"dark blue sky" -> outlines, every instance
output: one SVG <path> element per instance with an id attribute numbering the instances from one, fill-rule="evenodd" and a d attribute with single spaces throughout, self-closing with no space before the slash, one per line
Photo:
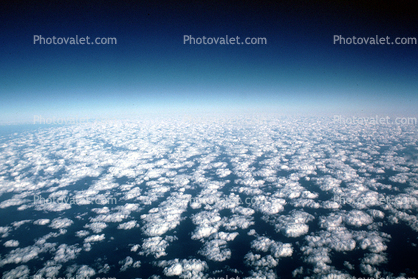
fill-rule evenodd
<path id="1" fill-rule="evenodd" d="M 65 117 L 75 116 L 132 115 L 145 112 L 184 111 L 272 111 L 290 113 L 415 113 L 417 107 L 418 45 L 333 45 L 333 35 L 364 37 L 418 37 L 417 6 L 412 0 L 390 4 L 383 1 L 334 1 L 284 1 L 279 4 L 274 2 L 218 1 L 166 1 L 157 3 L 116 1 L 37 1 L 33 3 L 15 1 L 4 4 L 0 13 L 2 20 L 1 28 L 0 122 L 32 121 L 34 115 Z M 268 45 L 183 45 L 183 35 L 214 37 L 265 37 Z M 33 35 L 48 37 L 116 37 L 117 45 L 33 45 Z"/>

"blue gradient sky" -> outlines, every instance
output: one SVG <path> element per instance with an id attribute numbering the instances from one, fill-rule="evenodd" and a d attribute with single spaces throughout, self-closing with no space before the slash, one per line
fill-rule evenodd
<path id="1" fill-rule="evenodd" d="M 213 1 L 207 2 L 177 1 L 151 4 L 140 2 L 133 4 L 104 1 L 55 1 L 24 4 L 17 1 L 6 4 L 0 15 L 4 23 L 1 28 L 0 123 L 19 121 L 31 122 L 34 115 L 63 117 L 78 116 L 90 117 L 135 115 L 145 112 L 210 111 L 270 111 L 290 113 L 391 113 L 414 114 L 418 106 L 417 79 L 418 45 L 333 45 L 333 35 L 362 36 L 418 37 L 416 16 L 418 8 L 407 4 L 389 4 L 368 0 L 366 5 L 355 1 L 337 1 L 333 5 L 323 1 L 292 1 L 275 4 L 267 2 L 237 2 Z M 183 35 L 220 37 L 224 35 L 246 37 L 267 37 L 268 45 L 183 45 Z M 117 37 L 117 45 L 33 45 L 33 35 L 64 37 L 84 36 L 97 37 Z"/>

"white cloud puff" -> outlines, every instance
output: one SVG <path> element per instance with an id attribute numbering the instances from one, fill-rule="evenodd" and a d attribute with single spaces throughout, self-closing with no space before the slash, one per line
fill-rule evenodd
<path id="1" fill-rule="evenodd" d="M 138 225 L 136 220 L 132 220 L 134 221 L 131 221 L 124 223 L 118 225 L 118 229 L 129 230 L 138 226 Z"/>
<path id="2" fill-rule="evenodd" d="M 84 240 L 84 242 L 88 243 L 93 242 L 99 242 L 104 240 L 105 239 L 105 235 L 103 234 L 99 235 L 92 235 L 88 237 L 87 236 Z"/>
<path id="3" fill-rule="evenodd" d="M 276 231 L 281 231 L 285 236 L 290 237 L 299 237 L 303 235 L 308 233 L 310 227 L 306 224 L 314 219 L 314 216 L 304 211 L 292 210 L 289 215 L 281 215 L 272 219 L 271 218 L 271 223 L 275 225 Z"/>
<path id="4" fill-rule="evenodd" d="M 10 240 L 6 241 L 3 245 L 6 247 L 15 247 L 19 246 L 19 241 L 15 240 Z"/>
<path id="5" fill-rule="evenodd" d="M 3 274 L 2 279 L 25 279 L 29 278 L 30 271 L 27 265 L 22 265 L 8 271 L 5 271 Z"/>
<path id="6" fill-rule="evenodd" d="M 153 237 L 145 239 L 142 245 L 142 250 L 145 255 L 152 255 L 157 259 L 163 256 L 167 255 L 165 251 L 168 246 L 168 242 L 161 237 L 159 236 L 155 236 L 157 237 Z"/>
<path id="7" fill-rule="evenodd" d="M 181 218 L 181 214 L 186 210 L 191 197 L 191 195 L 185 195 L 181 193 L 173 193 L 167 200 L 160 204 L 156 211 L 153 211 L 147 214 L 142 215 L 141 218 L 144 222 L 143 230 L 146 235 L 151 236 L 158 236 L 162 235 L 178 226 Z"/>
<path id="8" fill-rule="evenodd" d="M 54 229 L 61 229 L 66 228 L 70 226 L 74 223 L 73 221 L 67 218 L 55 218 L 57 219 L 53 219 L 50 225 L 48 226 Z"/>
<path id="9" fill-rule="evenodd" d="M 199 252 L 201 255 L 205 256 L 209 260 L 221 262 L 231 258 L 232 253 L 230 249 L 228 248 L 227 247 L 227 241 L 222 239 L 212 239 L 214 240 L 207 241 Z"/>
<path id="10" fill-rule="evenodd" d="M 33 224 L 38 225 L 45 225 L 51 222 L 50 221 L 49 219 L 37 219 L 39 220 L 35 220 L 33 223 Z"/>
<path id="11" fill-rule="evenodd" d="M 164 267 L 163 274 L 168 277 L 177 276 L 182 279 L 192 279 L 196 278 L 201 279 L 208 277 L 203 273 L 208 269 L 207 263 L 198 259 L 187 259 L 189 260 L 184 259 L 182 260 L 176 259 L 168 261 L 162 261 L 158 264 L 160 267 Z"/>

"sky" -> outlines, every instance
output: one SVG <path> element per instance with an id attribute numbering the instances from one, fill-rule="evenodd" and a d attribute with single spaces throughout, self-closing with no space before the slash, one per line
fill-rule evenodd
<path id="1" fill-rule="evenodd" d="M 285 114 L 333 114 L 338 113 L 371 115 L 376 113 L 414 115 L 417 107 L 418 45 L 346 45 L 333 43 L 334 35 L 340 35 L 345 38 L 358 37 L 390 37 L 392 43 L 398 37 L 418 37 L 416 16 L 418 7 L 413 1 L 400 1 L 388 3 L 384 1 L 297 1 L 290 1 L 149 1 L 35 1 L 31 4 L 24 1 L 3 2 L 0 14 L 1 21 L 0 82 L 0 123 L 31 122 L 35 116 L 52 117 L 120 117 L 140 115 L 144 113 L 187 112 L 262 112 L 269 111 Z M 203 45 L 183 43 L 184 35 L 199 37 L 257 37 L 267 38 L 267 45 Z M 34 35 L 45 37 L 115 37 L 118 44 L 96 45 L 34 44 Z"/>

